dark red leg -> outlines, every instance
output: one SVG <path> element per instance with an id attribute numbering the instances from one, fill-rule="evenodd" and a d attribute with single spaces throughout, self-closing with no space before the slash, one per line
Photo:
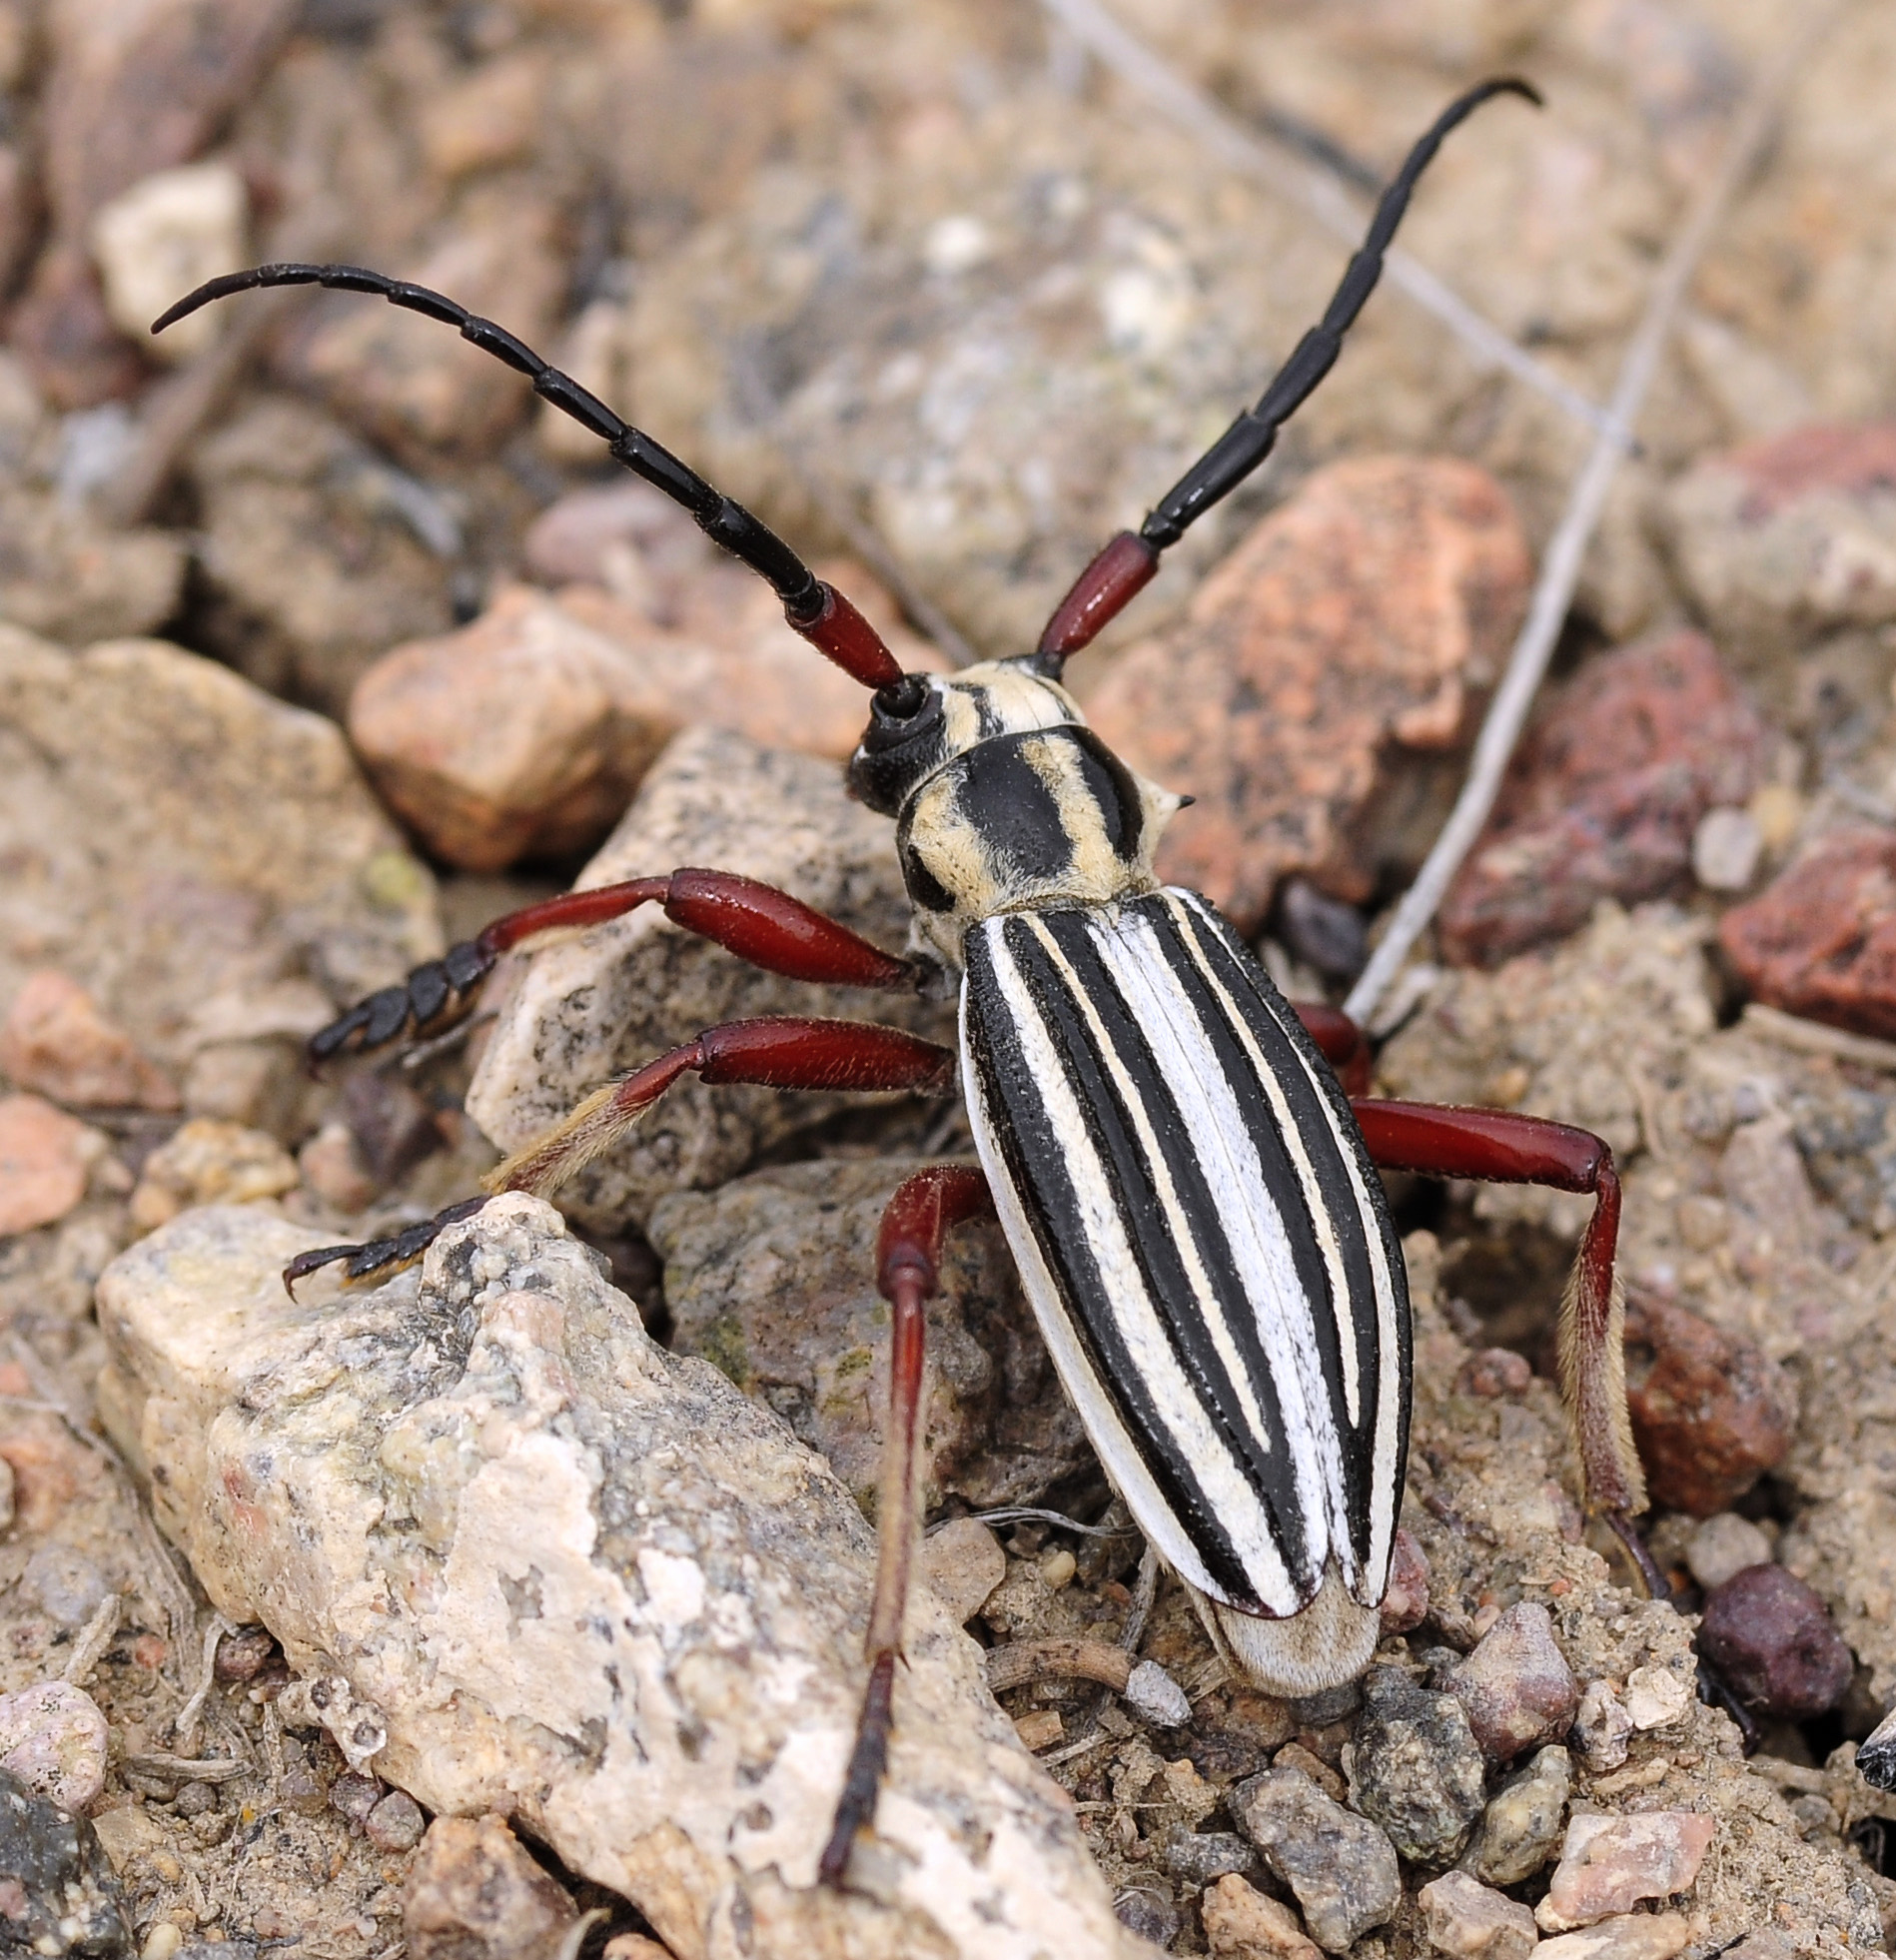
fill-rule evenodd
<path id="1" fill-rule="evenodd" d="M 878 1241 L 877 1286 L 892 1307 L 891 1408 L 885 1440 L 878 1519 L 878 1561 L 867 1642 L 870 1673 L 849 1768 L 819 1872 L 824 1883 L 840 1887 L 858 1831 L 871 1822 L 887 1758 L 895 1663 L 899 1655 L 920 1510 L 917 1480 L 919 1423 L 924 1370 L 924 1304 L 938 1291 L 940 1254 L 946 1233 L 956 1224 L 994 1209 L 985 1174 L 973 1167 L 940 1166 L 919 1172 L 898 1188 L 884 1214 Z"/>
<path id="2" fill-rule="evenodd" d="M 497 1167 L 482 1181 L 488 1195 L 515 1189 L 545 1197 L 623 1134 L 684 1074 L 694 1071 L 707 1083 L 743 1083 L 786 1089 L 947 1093 L 955 1084 L 955 1052 L 904 1031 L 868 1024 L 790 1017 L 777 1017 L 722 1024 L 587 1097 L 555 1128 Z M 463 1202 L 395 1237 L 363 1245 L 320 1248 L 299 1256 L 283 1271 L 286 1287 L 326 1266 L 347 1260 L 346 1278 L 359 1279 L 418 1260 L 444 1227 L 477 1212 L 484 1199 Z"/>
<path id="3" fill-rule="evenodd" d="M 1355 1098 L 1366 1095 L 1371 1085 L 1373 1059 L 1366 1034 L 1356 1022 L 1341 1010 L 1323 1004 L 1293 1003 L 1294 1010 L 1324 1056 L 1332 1064 L 1347 1094 Z"/>
<path id="4" fill-rule="evenodd" d="M 1562 1304 L 1558 1337 L 1561 1387 L 1575 1431 L 1588 1497 L 1625 1537 L 1630 1516 L 1646 1508 L 1646 1495 L 1626 1407 L 1623 1346 L 1623 1300 L 1613 1267 L 1621 1195 L 1610 1149 L 1601 1139 L 1577 1128 L 1509 1112 L 1359 1099 L 1353 1105 L 1373 1161 L 1382 1166 L 1443 1177 L 1538 1185 L 1593 1195 L 1595 1202 Z"/>
<path id="5" fill-rule="evenodd" d="M 466 1009 L 501 954 L 543 933 L 584 929 L 621 917 L 647 902 L 661 904 L 667 917 L 767 971 L 814 983 L 890 989 L 916 985 L 920 973 L 914 962 L 891 955 L 786 893 L 737 873 L 682 868 L 664 876 L 569 892 L 501 917 L 437 960 L 416 968 L 405 982 L 372 995 L 310 1039 L 309 1058 L 317 1065 L 344 1051 L 381 1046 L 409 1030 L 446 1024 Z"/>

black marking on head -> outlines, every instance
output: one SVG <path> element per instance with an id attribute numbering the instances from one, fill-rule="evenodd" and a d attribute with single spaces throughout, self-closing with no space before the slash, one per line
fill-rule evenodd
<path id="1" fill-rule="evenodd" d="M 906 674 L 899 682 L 877 691 L 873 698 L 871 720 L 849 764 L 847 778 L 850 791 L 871 810 L 894 817 L 915 787 L 938 766 L 946 749 L 946 718 L 942 695 L 920 674 Z"/>

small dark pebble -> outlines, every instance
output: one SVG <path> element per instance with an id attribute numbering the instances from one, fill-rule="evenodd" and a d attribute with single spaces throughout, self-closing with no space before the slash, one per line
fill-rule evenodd
<path id="1" fill-rule="evenodd" d="M 1896 1711 L 1892 1711 L 1857 1749 L 1856 1766 L 1866 1781 L 1874 1787 L 1886 1791 L 1896 1790 Z"/>
<path id="2" fill-rule="evenodd" d="M 1776 1717 L 1799 1720 L 1830 1710 L 1846 1693 L 1855 1671 L 1852 1654 L 1816 1593 L 1782 1565 L 1760 1564 L 1743 1568 L 1706 1594 L 1699 1634 L 1700 1649 L 1743 1703 Z"/>
<path id="3" fill-rule="evenodd" d="M 1299 1729 L 1321 1729 L 1352 1717 L 1361 1705 L 1361 1687 L 1356 1681 L 1312 1695 L 1291 1699 L 1288 1705 Z"/>
<path id="4" fill-rule="evenodd" d="M 214 1663 L 216 1679 L 228 1683 L 253 1681 L 278 1650 L 276 1639 L 263 1626 L 248 1626 L 227 1634 L 220 1641 Z"/>
<path id="5" fill-rule="evenodd" d="M 1364 1706 L 1350 1762 L 1351 1807 L 1381 1826 L 1404 1858 L 1422 1864 L 1445 1864 L 1460 1852 L 1483 1809 L 1485 1765 L 1461 1703 L 1451 1694 L 1425 1692 L 1396 1668 L 1373 1668 L 1364 1680 Z"/>
<path id="6" fill-rule="evenodd" d="M 1122 1892 L 1114 1903 L 1115 1916 L 1128 1930 L 1162 1948 L 1169 1948 L 1182 1928 L 1182 1917 L 1171 1897 L 1155 1888 L 1138 1887 Z"/>
<path id="7" fill-rule="evenodd" d="M 11 1773 L 0 1769 L 0 1952 L 48 1956 L 46 1960 L 128 1960 L 137 1950 L 119 1881 L 90 1822 L 34 1795 Z"/>
<path id="8" fill-rule="evenodd" d="M 329 1799 L 331 1806 L 355 1826 L 365 1823 L 370 1813 L 383 1798 L 384 1787 L 375 1776 L 346 1770 L 336 1777 L 330 1788 Z"/>
<path id="9" fill-rule="evenodd" d="M 418 1804 L 407 1793 L 398 1790 L 388 1793 L 368 1814 L 365 1829 L 368 1840 L 378 1849 L 391 1854 L 410 1851 L 420 1842 L 426 1827 L 426 1820 Z"/>
<path id="10" fill-rule="evenodd" d="M 1263 1861 L 1254 1847 L 1244 1837 L 1232 1832 L 1195 1832 L 1181 1826 L 1173 1829 L 1167 1838 L 1164 1855 L 1167 1869 L 1180 1880 L 1193 1886 L 1206 1886 L 1233 1872 L 1256 1884 L 1263 1878 Z"/>
<path id="11" fill-rule="evenodd" d="M 327 1807 L 329 1799 L 328 1787 L 314 1771 L 303 1765 L 293 1765 L 287 1769 L 279 1786 L 279 1798 L 285 1808 L 304 1814 L 313 1814 Z"/>
<path id="12" fill-rule="evenodd" d="M 186 1783 L 179 1789 L 175 1806 L 178 1813 L 188 1818 L 197 1817 L 218 1809 L 219 1799 L 216 1787 L 208 1782 L 194 1780 Z"/>
<path id="13" fill-rule="evenodd" d="M 1365 919 L 1357 908 L 1326 893 L 1303 877 L 1287 879 L 1279 899 L 1274 924 L 1288 950 L 1330 980 L 1348 983 L 1356 979 L 1367 963 L 1369 950 Z"/>

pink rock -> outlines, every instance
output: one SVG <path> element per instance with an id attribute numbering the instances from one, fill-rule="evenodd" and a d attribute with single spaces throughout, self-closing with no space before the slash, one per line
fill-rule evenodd
<path id="1" fill-rule="evenodd" d="M 1420 1544 L 1409 1530 L 1399 1528 L 1396 1535 L 1389 1587 L 1382 1605 L 1382 1631 L 1385 1636 L 1410 1631 L 1420 1624 L 1428 1612 L 1430 1568 Z"/>
<path id="2" fill-rule="evenodd" d="M 170 1112 L 180 1107 L 179 1091 L 155 1065 L 141 1055 L 127 1034 L 103 1015 L 90 994 L 74 980 L 53 969 L 29 975 L 0 1026 L 0 1070 L 20 1089 L 34 1091 L 66 1105 L 109 1108 L 137 1107 Z"/>
<path id="3" fill-rule="evenodd" d="M 63 1681 L 41 1681 L 0 1697 L 0 1765 L 19 1777 L 32 1790 L 70 1812 L 80 1811 L 99 1795 L 104 1786 L 109 1730 L 103 1713 L 84 1690 Z"/>
<path id="4" fill-rule="evenodd" d="M 1688 1811 L 1657 1811 L 1621 1816 L 1582 1814 L 1570 1818 L 1560 1861 L 1535 1916 L 1543 1930 L 1557 1932 L 1592 1924 L 1614 1914 L 1628 1913 L 1640 1900 L 1665 1897 L 1689 1890 L 1716 1828 L 1713 1817 Z"/>
<path id="5" fill-rule="evenodd" d="M 1451 1871 L 1422 1888 L 1418 1898 L 1423 1913 L 1424 1930 L 1435 1951 L 1454 1960 L 1523 1960 L 1534 1951 L 1539 1937 L 1529 1908 L 1459 1871 Z"/>
<path id="6" fill-rule="evenodd" d="M 1476 1741 L 1491 1760 L 1507 1760 L 1524 1749 L 1562 1736 L 1571 1723 L 1580 1698 L 1577 1683 L 1555 1638 L 1550 1614 L 1544 1605 L 1524 1601 L 1506 1608 L 1443 1685 L 1461 1701 Z"/>
<path id="7" fill-rule="evenodd" d="M 90 1166 L 105 1145 L 98 1133 L 35 1095 L 14 1095 L 0 1098 L 0 1238 L 56 1222 L 74 1208 L 85 1194 Z"/>
<path id="8" fill-rule="evenodd" d="M 1533 1950 L 1534 1960 L 1670 1960 L 1684 1949 L 1691 1937 L 1690 1923 L 1682 1914 L 1668 1913 L 1659 1915 L 1635 1914 L 1613 1916 L 1583 1930 L 1566 1933 L 1540 1943 Z M 1729 1949 L 1736 1960 L 1739 1949 Z"/>

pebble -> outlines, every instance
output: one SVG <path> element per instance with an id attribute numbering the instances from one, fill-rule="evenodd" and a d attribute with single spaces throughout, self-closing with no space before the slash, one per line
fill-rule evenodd
<path id="1" fill-rule="evenodd" d="M 1726 912 L 1719 926 L 1719 944 L 1752 999 L 1820 1022 L 1885 1039 L 1896 1038 L 1896 839 L 1888 831 L 1847 828 L 1830 833 L 1754 898 Z"/>
<path id="2" fill-rule="evenodd" d="M 1855 1660 L 1818 1594 L 1781 1564 L 1757 1564 L 1742 1569 L 1706 1594 L 1699 1632 L 1699 1647 L 1743 1702 L 1770 1715 L 1795 1720 L 1810 1718 L 1835 1706 L 1850 1686 Z"/>
<path id="3" fill-rule="evenodd" d="M 607 1940 L 601 1952 L 600 1960 L 676 1960 L 670 1950 L 643 1935 L 635 1933 L 620 1933 Z"/>
<path id="4" fill-rule="evenodd" d="M 1242 1876 L 1230 1872 L 1208 1888 L 1200 1903 L 1200 1917 L 1209 1950 L 1219 1960 L 1315 1960 L 1321 1950 L 1304 1934 L 1295 1914 L 1286 1905 L 1260 1892 Z"/>
<path id="5" fill-rule="evenodd" d="M 220 1639 L 214 1661 L 216 1679 L 228 1683 L 254 1680 L 264 1667 L 278 1653 L 278 1643 L 268 1629 L 260 1625 L 250 1625 L 227 1633 Z"/>
<path id="6" fill-rule="evenodd" d="M 74 1813 L 83 1810 L 101 1793 L 105 1778 L 109 1737 L 107 1719 L 85 1691 L 63 1681 L 41 1681 L 0 1697 L 0 1764 L 32 1792 Z"/>
<path id="7" fill-rule="evenodd" d="M 920 1557 L 921 1575 L 959 1625 L 976 1615 L 1006 1574 L 1006 1555 L 992 1530 L 975 1518 L 963 1516 L 926 1535 Z"/>
<path id="8" fill-rule="evenodd" d="M 1568 1932 L 1542 1941 L 1533 1950 L 1535 1960 L 1671 1960 L 1692 1940 L 1691 1922 L 1682 1913 L 1614 1915 L 1582 1930 Z M 1740 1948 L 1726 1949 L 1732 1960 L 1737 1960 Z"/>
<path id="9" fill-rule="evenodd" d="M 1896 1709 L 1893 1709 L 1858 1747 L 1856 1755 L 1856 1766 L 1867 1782 L 1879 1790 L 1896 1790 Z"/>
<path id="10" fill-rule="evenodd" d="M 1516 751 L 1485 831 L 1442 901 L 1441 944 L 1452 963 L 1486 965 L 1580 928 L 1602 898 L 1628 903 L 1674 890 L 1688 878 L 1700 821 L 1713 806 L 1743 803 L 1763 780 L 1768 733 L 1755 708 L 1703 633 L 1678 629 L 1611 651 L 1589 661 L 1543 713 Z"/>
<path id="11" fill-rule="evenodd" d="M 1394 839 L 1378 838 L 1374 817 L 1399 780 L 1465 738 L 1474 699 L 1492 680 L 1525 600 L 1532 569 L 1521 528 L 1504 492 L 1489 475 L 1462 461 L 1382 456 L 1352 459 L 1315 472 L 1286 503 L 1263 518 L 1198 588 L 1183 623 L 1132 648 L 1106 672 L 1089 705 L 1090 720 L 1134 769 L 1200 801 L 1171 824 L 1159 855 L 1162 876 L 1204 891 L 1248 935 L 1263 925 L 1282 882 L 1301 873 L 1334 899 L 1369 899 Z"/>
<path id="12" fill-rule="evenodd" d="M 214 1118 L 193 1118 L 147 1158 L 131 1201 L 131 1221 L 142 1231 L 152 1231 L 194 1206 L 256 1203 L 280 1196 L 296 1188 L 301 1179 L 295 1162 L 274 1136 Z"/>
<path id="13" fill-rule="evenodd" d="M 384 1797 L 385 1792 L 380 1780 L 373 1775 L 346 1770 L 331 1783 L 328 1799 L 331 1807 L 353 1825 L 362 1825 Z"/>
<path id="14" fill-rule="evenodd" d="M 130 1960 L 137 1948 L 119 1880 L 91 1823 L 30 1790 L 23 1780 L 0 1767 L 0 1914 L 6 1921 L 6 1950 L 18 1955 L 84 1955 L 86 1960 Z"/>
<path id="15" fill-rule="evenodd" d="M 411 1960 L 506 1960 L 506 1956 L 534 1951 L 541 1942 L 564 1932 L 576 1916 L 569 1896 L 522 1848 L 502 1818 L 491 1814 L 477 1818 L 438 1817 L 428 1830 L 403 1889 L 403 1931 Z"/>
<path id="16" fill-rule="evenodd" d="M 428 1823 L 419 1805 L 405 1791 L 395 1790 L 384 1796 L 368 1813 L 364 1825 L 366 1837 L 378 1849 L 393 1855 L 408 1852 L 421 1842 Z"/>
<path id="17" fill-rule="evenodd" d="M 1489 1760 L 1506 1761 L 1531 1746 L 1562 1736 L 1573 1720 L 1578 1701 L 1578 1686 L 1554 1635 L 1551 1617 L 1545 1605 L 1524 1601 L 1505 1608 L 1469 1654 L 1441 1684 L 1463 1704 L 1475 1740 Z"/>
<path id="18" fill-rule="evenodd" d="M 1472 1355 L 1462 1369 L 1457 1386 L 1469 1395 L 1489 1399 L 1520 1395 L 1526 1391 L 1532 1379 L 1531 1368 L 1525 1357 L 1510 1349 L 1496 1347 L 1481 1350 Z"/>
<path id="19" fill-rule="evenodd" d="M 36 1601 L 51 1619 L 63 1626 L 76 1629 L 85 1625 L 112 1588 L 105 1571 L 89 1554 L 70 1544 L 54 1542 L 41 1545 L 28 1559 L 21 1576 L 21 1588 L 28 1598 Z"/>
<path id="20" fill-rule="evenodd" d="M 1670 1669 L 1656 1663 L 1633 1668 L 1628 1675 L 1623 1698 L 1627 1714 L 1635 1732 L 1667 1726 L 1683 1719 L 1695 1703 L 1695 1684 Z"/>
<path id="21" fill-rule="evenodd" d="M 1184 1826 L 1175 1826 L 1166 1838 L 1164 1855 L 1167 1870 L 1188 1885 L 1207 1886 L 1232 1873 L 1247 1880 L 1261 1876 L 1263 1868 L 1258 1852 L 1244 1837 L 1232 1832 L 1196 1832 Z"/>
<path id="22" fill-rule="evenodd" d="M 15 1473 L 11 1465 L 6 1459 L 0 1457 L 0 1535 L 10 1529 L 15 1519 L 16 1503 Z"/>
<path id="23" fill-rule="evenodd" d="M 129 1035 L 103 1015 L 91 995 L 75 981 L 54 969 L 32 973 L 18 991 L 0 1029 L 0 1069 L 18 1089 L 33 1091 L 59 1103 L 81 1107 L 137 1107 L 163 1112 L 179 1108 L 179 1092 L 162 1071 L 140 1054 Z"/>
<path id="24" fill-rule="evenodd" d="M 105 1140 L 97 1132 L 36 1095 L 0 1095 L 0 1239 L 55 1223 L 74 1209 L 86 1193 L 91 1164 L 104 1152 Z"/>
<path id="25" fill-rule="evenodd" d="M 1414 1862 L 1439 1865 L 1457 1856 L 1484 1807 L 1484 1763 L 1461 1703 L 1451 1694 L 1430 1692 L 1413 1684 L 1406 1674 L 1391 1668 L 1373 1668 L 1363 1681 L 1363 1709 L 1348 1765 L 1351 1806 L 1385 1830 L 1401 1856 Z"/>
<path id="26" fill-rule="evenodd" d="M 1652 1295 L 1636 1295 L 1628 1299 L 1625 1342 L 1628 1407 L 1652 1502 L 1702 1518 L 1723 1510 L 1784 1459 L 1790 1447 L 1796 1412 L 1795 1395 L 1782 1371 L 1753 1340 L 1726 1331 L 1684 1308 Z"/>
<path id="27" fill-rule="evenodd" d="M 1114 1899 L 1114 1913 L 1120 1924 L 1158 1948 L 1169 1948 L 1180 1932 L 1183 1922 L 1176 1903 L 1170 1894 L 1155 1887 L 1135 1885 L 1122 1890 Z"/>
<path id="28" fill-rule="evenodd" d="M 1191 1721 L 1191 1704 L 1183 1689 L 1164 1667 L 1152 1660 L 1141 1660 L 1132 1668 L 1122 1697 L 1128 1707 L 1142 1719 L 1158 1727 L 1179 1727 Z"/>
<path id="29" fill-rule="evenodd" d="M 1586 1813 L 1570 1819 L 1560 1861 L 1534 1916 L 1544 1932 L 1558 1932 L 1589 1925 L 1610 1915 L 1627 1913 L 1641 1900 L 1666 1897 L 1689 1890 L 1717 1826 L 1711 1816 L 1689 1811 L 1656 1811 L 1620 1816 Z"/>
<path id="30" fill-rule="evenodd" d="M 1759 822 L 1748 808 L 1723 805 L 1708 810 L 1700 820 L 1692 836 L 1691 861 L 1695 881 L 1705 890 L 1724 893 L 1742 892 L 1753 881 L 1764 847 L 1764 835 Z"/>
<path id="31" fill-rule="evenodd" d="M 1389 1584 L 1381 1610 L 1381 1633 L 1385 1637 L 1408 1632 L 1420 1625 L 1428 1612 L 1430 1571 L 1426 1557 L 1414 1535 L 1405 1528 L 1399 1528 L 1396 1534 Z"/>
<path id="32" fill-rule="evenodd" d="M 1525 1960 L 1539 1941 L 1531 1910 L 1459 1871 L 1444 1874 L 1422 1888 L 1418 1896 L 1423 1917 L 1423 1932 L 1436 1951 L 1452 1960 Z"/>
<path id="33" fill-rule="evenodd" d="M 184 1944 L 183 1932 L 171 1920 L 159 1920 L 153 1924 L 140 1951 L 140 1960 L 175 1960 Z"/>
<path id="34" fill-rule="evenodd" d="M 362 1212 L 378 1196 L 378 1186 L 365 1165 L 349 1126 L 339 1121 L 326 1124 L 298 1150 L 296 1160 L 303 1180 L 319 1198 L 339 1212 L 350 1215 Z"/>
<path id="35" fill-rule="evenodd" d="M 1633 1727 L 1630 1715 L 1610 1682 L 1598 1678 L 1587 1684 L 1580 1697 L 1570 1735 L 1587 1770 L 1595 1775 L 1616 1769 L 1625 1763 Z"/>
<path id="36" fill-rule="evenodd" d="M 1327 1952 L 1343 1953 L 1366 1932 L 1391 1920 L 1402 1901 L 1401 1873 L 1395 1848 L 1379 1826 L 1341 1807 L 1299 1771 L 1274 1768 L 1233 1788 L 1228 1806 L 1263 1854 L 1273 1874 L 1295 1894 L 1315 1942 Z"/>
<path id="37" fill-rule="evenodd" d="M 98 211 L 91 224 L 91 245 L 102 277 L 108 313 L 116 326 L 161 361 L 176 364 L 202 352 L 216 341 L 224 324 L 213 308 L 189 317 L 158 337 L 149 336 L 149 324 L 177 298 L 212 277 L 246 265 L 247 194 L 243 178 L 230 163 L 206 161 L 145 175 Z"/>
<path id="38" fill-rule="evenodd" d="M 1485 1807 L 1478 1830 L 1461 1863 L 1468 1873 L 1490 1885 L 1511 1886 L 1528 1879 L 1550 1860 L 1560 1840 L 1571 1783 L 1571 1763 L 1567 1749 L 1555 1744 L 1540 1748 L 1526 1769 L 1507 1780 Z"/>
<path id="39" fill-rule="evenodd" d="M 1772 1562 L 1772 1543 L 1758 1525 L 1734 1512 L 1721 1510 L 1702 1520 L 1687 1541 L 1685 1552 L 1686 1563 L 1699 1586 L 1707 1592 L 1750 1565 Z"/>

